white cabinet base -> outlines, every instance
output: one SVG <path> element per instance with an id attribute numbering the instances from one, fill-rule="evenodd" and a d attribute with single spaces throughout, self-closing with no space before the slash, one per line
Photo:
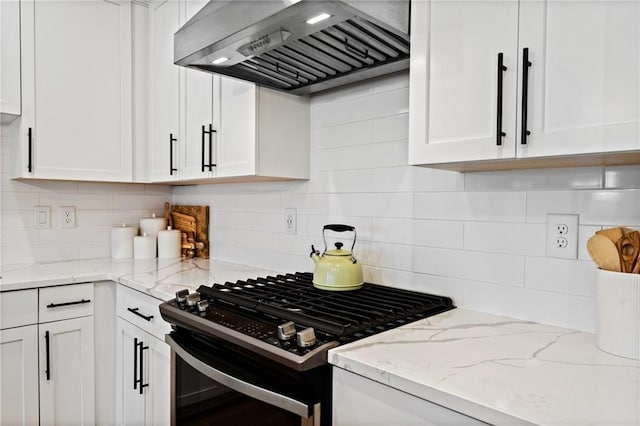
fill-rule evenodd
<path id="1" fill-rule="evenodd" d="M 381 384 L 339 368 L 333 367 L 333 424 L 341 426 L 369 426 L 374 425 L 413 426 L 448 425 L 452 426 L 471 425 L 485 425 L 486 423 Z"/>

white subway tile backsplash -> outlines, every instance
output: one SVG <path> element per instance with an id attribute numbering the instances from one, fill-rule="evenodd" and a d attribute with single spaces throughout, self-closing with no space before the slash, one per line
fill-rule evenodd
<path id="1" fill-rule="evenodd" d="M 425 246 L 442 248 L 463 249 L 463 222 L 457 221 L 427 220 L 422 220 L 416 219 L 413 223 L 413 244 L 417 246 Z"/>
<path id="2" fill-rule="evenodd" d="M 413 271 L 422 273 L 501 284 L 505 286 L 522 286 L 524 279 L 524 257 L 500 254 L 473 252 L 460 250 L 442 249 L 426 247 L 414 247 L 413 261 Z"/>
<path id="3" fill-rule="evenodd" d="M 413 203 L 413 194 L 409 193 L 360 193 L 358 194 L 329 194 L 329 201 L 331 208 L 331 212 L 339 215 L 350 216 L 362 216 L 392 218 L 407 218 L 411 217 L 411 211 Z"/>
<path id="4" fill-rule="evenodd" d="M 630 166 L 606 167 L 604 171 L 604 188 L 611 189 L 640 189 L 640 166 L 636 165 Z"/>
<path id="5" fill-rule="evenodd" d="M 376 243 L 368 243 L 360 245 L 358 260 L 361 264 L 384 268 L 403 270 L 411 270 L 413 250 L 411 246 L 407 245 Z"/>
<path id="6" fill-rule="evenodd" d="M 311 130 L 311 149 L 316 150 L 334 148 L 357 145 L 364 145 L 372 143 L 372 125 L 371 121 L 361 121 L 330 127 L 323 127 Z"/>
<path id="7" fill-rule="evenodd" d="M 31 209 L 33 212 L 33 207 L 39 205 L 45 205 L 44 203 L 40 203 L 40 198 L 38 193 L 22 192 L 2 192 L 1 195 L 0 206 L 2 210 L 27 210 Z"/>
<path id="8" fill-rule="evenodd" d="M 381 142 L 399 140 L 408 140 L 408 114 L 401 114 L 399 115 L 380 118 L 372 120 L 372 142 Z"/>
<path id="9" fill-rule="evenodd" d="M 540 224 L 481 222 L 464 222 L 464 249 L 467 250 L 511 254 L 533 256 L 545 256 L 545 226 Z"/>
<path id="10" fill-rule="evenodd" d="M 411 172 L 413 181 L 413 190 L 417 192 L 447 191 L 452 192 L 464 190 L 465 175 L 461 173 L 436 169 L 420 167 L 412 167 L 408 169 Z"/>
<path id="11" fill-rule="evenodd" d="M 434 192 L 428 193 L 420 192 L 415 194 L 415 205 L 414 214 L 416 218 L 427 219 L 482 221 L 509 222 L 524 222 L 527 202 L 526 193 L 510 192 L 484 192 L 480 193 L 464 192 Z"/>
<path id="12" fill-rule="evenodd" d="M 595 235 L 595 232 L 603 228 L 599 226 L 579 226 L 578 241 L 578 260 L 586 260 L 591 261 L 590 257 L 587 250 L 587 243 L 588 239 Z"/>
<path id="13" fill-rule="evenodd" d="M 110 209 L 114 208 L 114 195 L 106 193 L 104 194 L 78 193 L 40 193 L 40 204 L 51 206 L 56 209 L 62 206 L 75 206 L 77 210 L 82 209 L 86 210 L 90 209 L 101 210 Z M 128 203 L 124 204 L 124 207 L 117 208 L 127 208 L 140 202 L 141 196 L 123 196 L 128 198 Z"/>
<path id="14" fill-rule="evenodd" d="M 526 259 L 525 272 L 525 287 L 532 289 L 558 293 L 584 296 L 595 297 L 595 283 L 596 267 L 594 263 L 590 261 L 574 261 L 563 259 L 559 259 L 539 257 L 529 257 Z"/>
<path id="15" fill-rule="evenodd" d="M 338 101 L 337 106 L 338 123 L 347 123 L 356 121 L 367 120 L 401 114 L 408 112 L 408 103 L 409 89 L 407 87 L 398 89 L 342 101 Z"/>
<path id="16" fill-rule="evenodd" d="M 616 225 L 640 224 L 640 190 L 588 190 L 586 191 L 555 191 L 533 192 L 527 193 L 527 222 L 545 223 L 547 213 L 568 213 L 579 214 L 579 224 L 584 225 L 597 225 L 605 223 Z"/>
<path id="17" fill-rule="evenodd" d="M 411 219 L 406 219 L 384 218 L 374 217 L 372 220 L 371 239 L 372 241 L 398 244 L 412 244 L 414 232 L 414 221 Z"/>
<path id="18" fill-rule="evenodd" d="M 465 177 L 465 191 L 523 191 L 546 190 L 554 191 L 580 189 L 602 189 L 603 175 L 603 167 L 582 167 L 580 168 L 522 170 L 468 173 Z"/>

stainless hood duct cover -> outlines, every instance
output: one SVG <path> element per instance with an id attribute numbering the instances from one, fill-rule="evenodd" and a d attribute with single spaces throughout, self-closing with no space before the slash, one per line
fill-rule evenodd
<path id="1" fill-rule="evenodd" d="M 410 0 L 383 1 L 379 0 L 320 1 L 316 0 L 241 0 L 221 1 L 213 0 L 208 3 L 174 35 L 174 62 L 178 65 L 247 80 L 266 87 L 298 95 L 311 93 L 408 68 L 409 64 L 409 24 Z M 306 21 L 323 14 L 330 15 L 325 20 L 311 24 Z"/>

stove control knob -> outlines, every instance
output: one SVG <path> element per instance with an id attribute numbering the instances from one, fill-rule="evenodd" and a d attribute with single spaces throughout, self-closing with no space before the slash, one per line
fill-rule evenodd
<path id="1" fill-rule="evenodd" d="M 200 294 L 196 292 L 196 293 L 189 294 L 186 299 L 187 306 L 194 306 L 201 300 L 200 295 Z"/>
<path id="2" fill-rule="evenodd" d="M 313 346 L 316 342 L 315 332 L 313 328 L 309 327 L 300 331 L 296 334 L 297 346 L 303 348 Z"/>
<path id="3" fill-rule="evenodd" d="M 197 310 L 200 312 L 206 312 L 209 306 L 209 301 L 207 300 L 201 300 L 197 302 Z"/>
<path id="4" fill-rule="evenodd" d="M 175 298 L 177 303 L 185 303 L 189 294 L 189 290 L 185 289 L 179 291 L 178 292 L 177 290 Z"/>
<path id="5" fill-rule="evenodd" d="M 277 332 L 279 340 L 289 340 L 293 338 L 296 334 L 295 324 L 291 320 L 285 323 L 278 326 Z"/>

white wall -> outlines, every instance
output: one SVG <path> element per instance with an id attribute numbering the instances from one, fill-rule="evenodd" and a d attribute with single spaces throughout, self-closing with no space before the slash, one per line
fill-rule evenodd
<path id="1" fill-rule="evenodd" d="M 9 176 L 10 148 L 8 134 L 14 129 L 3 125 L 0 129 L 0 204 L 1 220 L 0 227 L 1 265 L 17 263 L 45 262 L 87 258 L 110 257 L 110 227 L 125 222 L 131 224 L 152 213 L 163 214 L 164 201 L 171 201 L 172 188 L 168 186 L 157 186 L 137 184 L 119 184 L 53 181 L 12 181 Z M 37 204 L 51 206 L 52 212 L 52 228 L 44 230 L 36 230 L 34 208 Z M 77 227 L 72 229 L 64 229 L 60 227 L 59 206 L 75 206 Z"/>
<path id="2" fill-rule="evenodd" d="M 588 168 L 464 174 L 407 166 L 408 76 L 401 74 L 315 96 L 311 102 L 312 129 L 311 180 L 303 182 L 209 185 L 174 188 L 174 203 L 207 204 L 211 206 L 212 257 L 286 271 L 313 271 L 313 264 L 308 255 L 311 244 L 322 245 L 321 229 L 324 224 L 335 222 L 357 226 L 359 239 L 355 251 L 365 268 L 366 279 L 373 282 L 451 296 L 458 306 L 586 330 L 595 329 L 594 267 L 585 250 L 586 239 L 602 226 L 640 224 L 640 167 Z M 579 260 L 559 260 L 544 257 L 544 220 L 547 212 L 580 214 Z M 283 234 L 284 208 L 298 208 L 298 236 Z"/>

